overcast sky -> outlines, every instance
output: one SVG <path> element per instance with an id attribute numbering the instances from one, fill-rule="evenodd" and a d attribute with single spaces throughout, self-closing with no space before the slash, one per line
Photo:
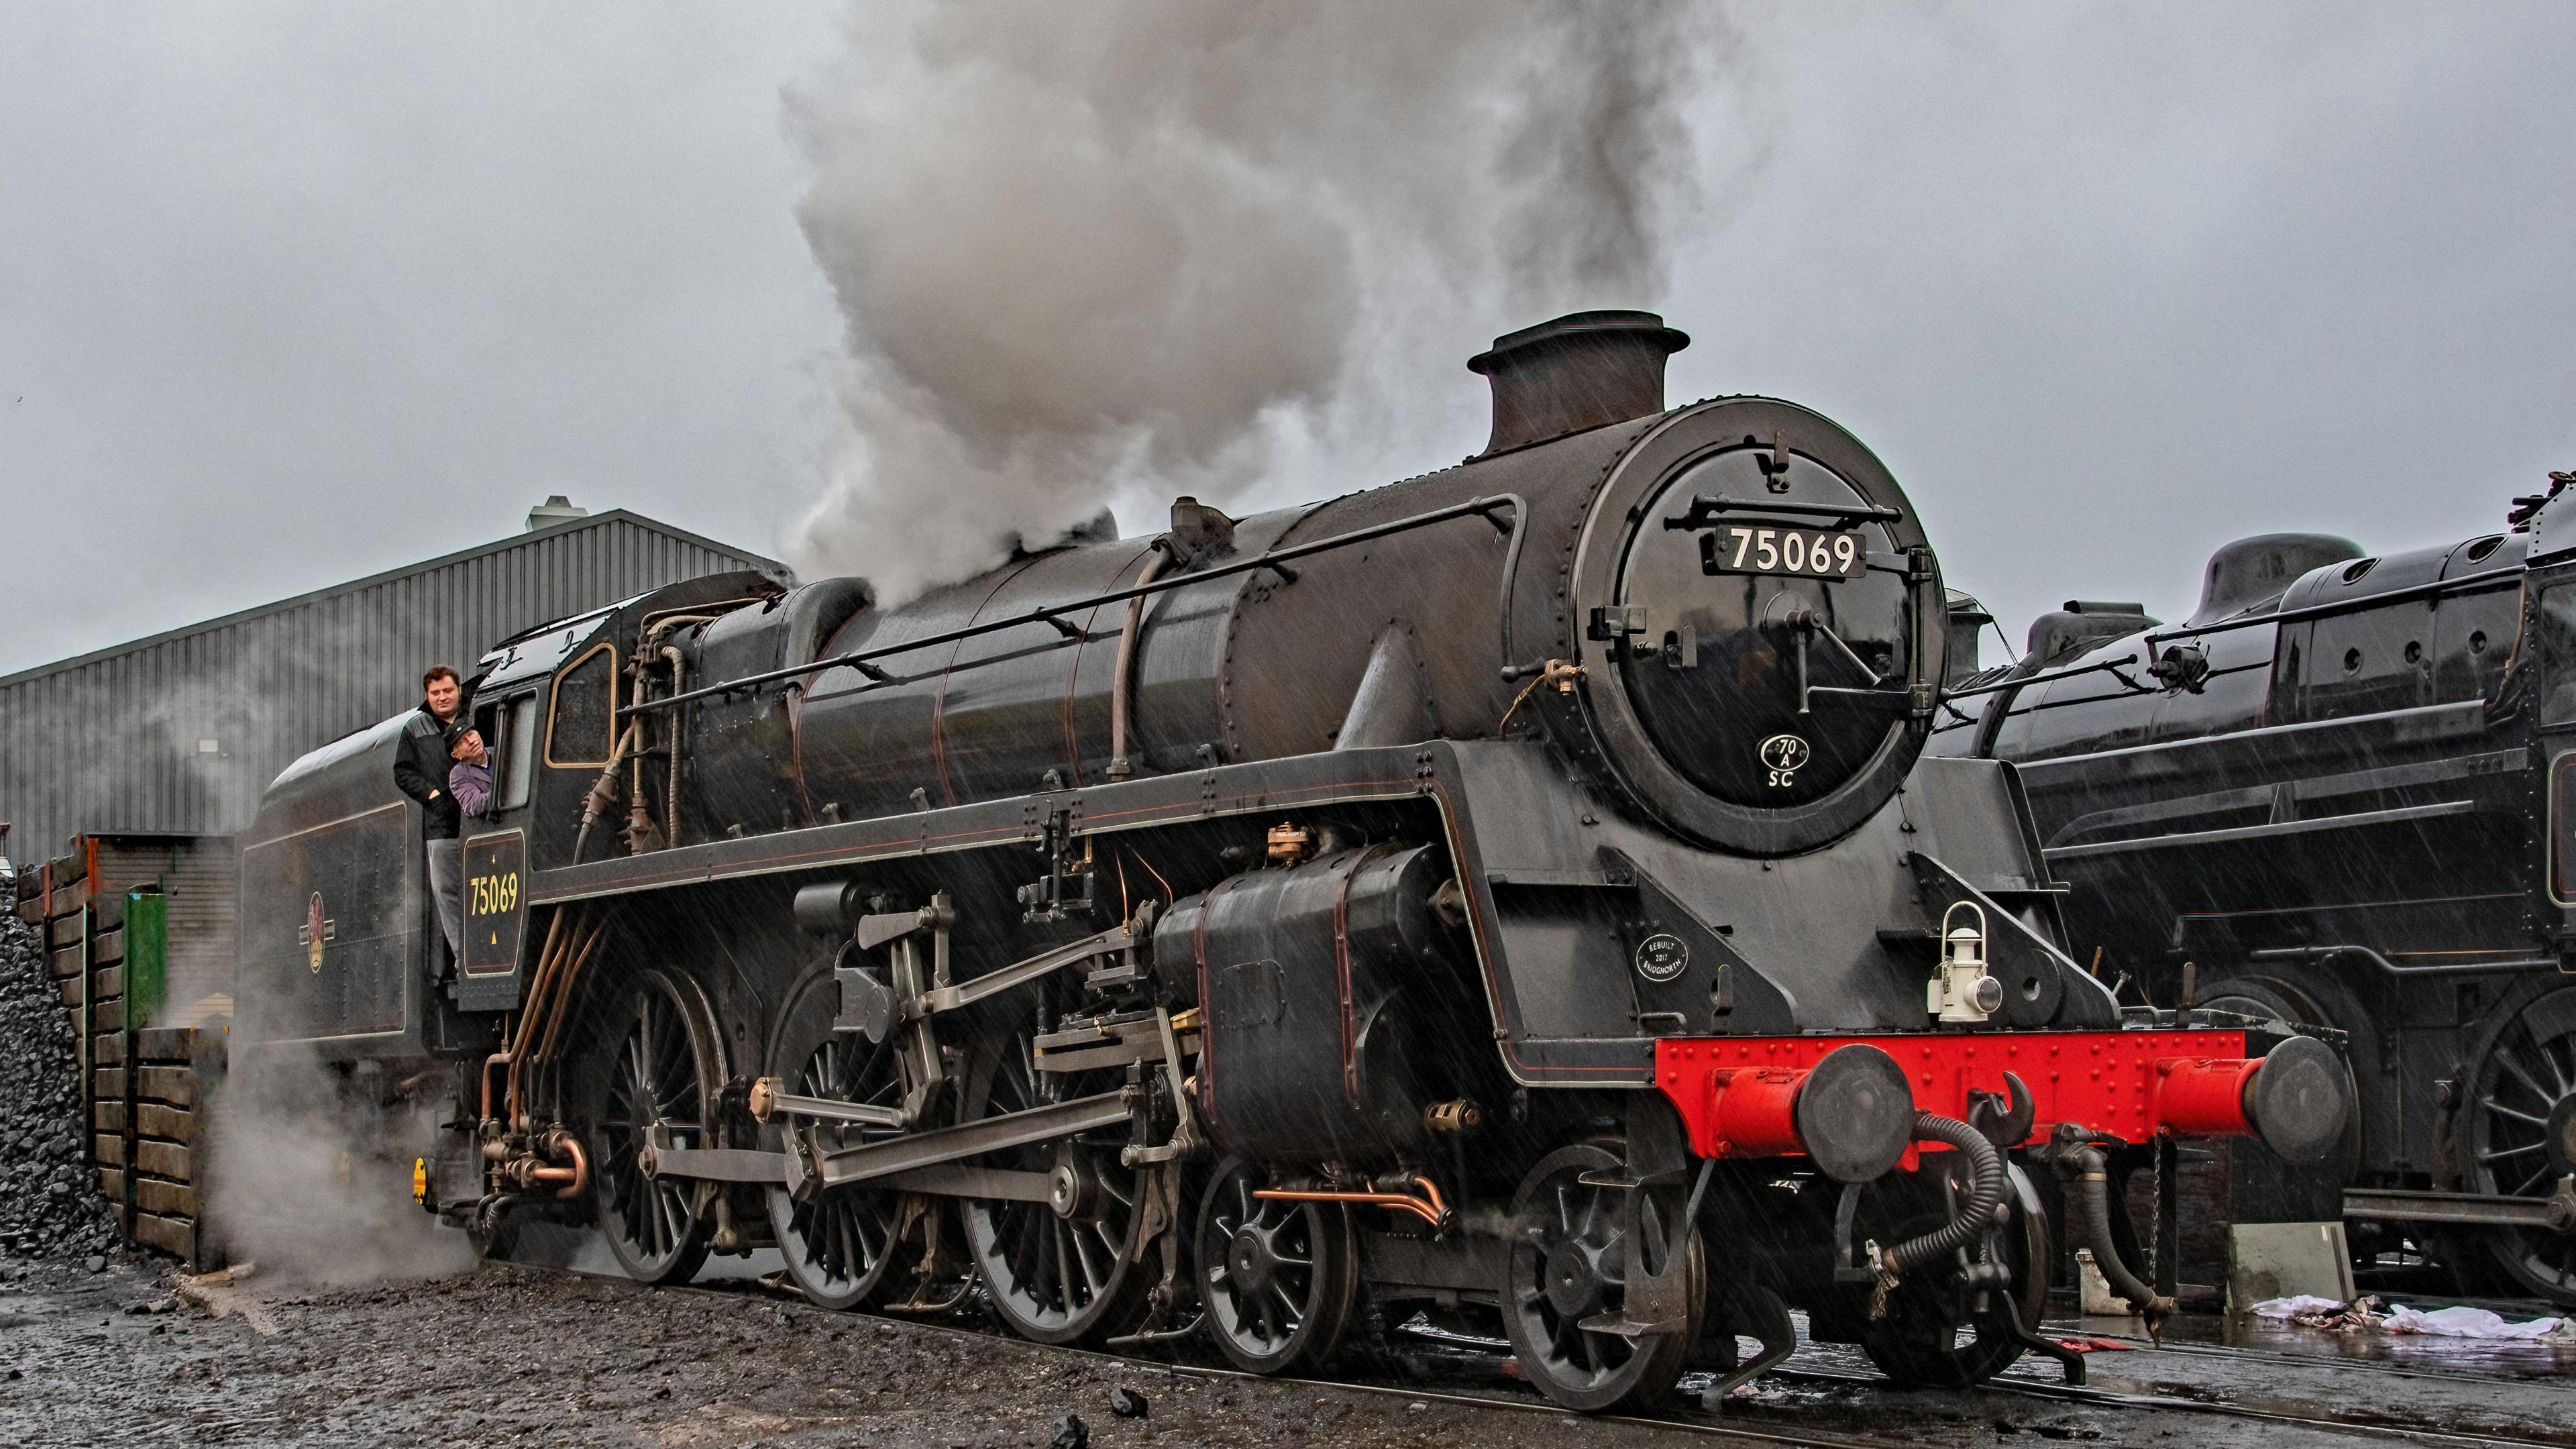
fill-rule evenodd
<path id="1" fill-rule="evenodd" d="M 842 10 L 823 6 L 112 6 L 0 2 L 0 673 L 504 536 L 544 494 L 639 511 L 756 551 L 777 552 L 818 494 L 835 430 L 841 318 L 794 215 L 813 173 L 784 97 L 848 66 Z M 1697 340 L 1673 362 L 1673 397 L 1756 390 L 1818 406 L 1875 446 L 1926 513 L 1952 585 L 1982 594 L 2014 632 L 2064 596 L 2138 598 L 2169 618 L 2188 611 L 2209 548 L 2251 531 L 2326 528 L 2380 550 L 2474 535 L 2576 451 L 2576 4 L 2343 5 L 1730 6 L 1738 38 L 1691 114 L 1711 201 L 1654 305 Z M 1419 472 L 1482 444 L 1483 391 L 1465 356 L 1531 316 L 1457 316 L 1454 372 L 1425 380 L 1417 432 L 1385 466 Z M 1247 503 L 1310 494 L 1314 471 L 1247 487 Z"/>

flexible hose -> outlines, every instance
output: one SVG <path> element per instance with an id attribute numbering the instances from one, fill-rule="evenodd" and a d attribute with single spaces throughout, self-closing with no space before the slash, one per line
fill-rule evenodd
<path id="1" fill-rule="evenodd" d="M 1899 1271 L 1943 1258 L 1982 1239 L 1993 1224 L 2006 1187 L 2006 1169 L 2002 1156 L 1984 1134 L 1964 1122 L 1927 1112 L 1917 1112 L 1913 1132 L 1914 1139 L 1948 1144 L 1966 1155 L 1971 1173 L 1967 1199 L 1956 1216 L 1937 1230 L 1900 1243 L 1884 1255 L 1888 1268 Z"/>
<path id="2" fill-rule="evenodd" d="M 626 730 L 613 747 L 610 759 L 600 776 L 584 797 L 583 810 L 572 858 L 574 863 L 580 863 L 591 829 L 618 797 L 617 773 L 629 750 L 635 747 L 640 732 L 640 721 L 630 721 Z"/>
<path id="3" fill-rule="evenodd" d="M 2123 1261 L 2113 1245 L 2106 1156 L 2098 1147 L 2084 1146 L 2058 1156 L 2057 1163 L 2060 1175 L 2075 1182 L 2081 1206 L 2076 1221 L 2108 1286 L 2146 1320 L 2152 1333 L 2176 1310 L 2175 1300 L 2158 1294 Z"/>

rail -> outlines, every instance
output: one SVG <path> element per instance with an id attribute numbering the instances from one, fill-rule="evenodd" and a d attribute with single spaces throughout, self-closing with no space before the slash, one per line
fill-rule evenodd
<path id="1" fill-rule="evenodd" d="M 2335 945 L 2265 948 L 2248 952 L 2249 960 L 2309 960 L 2321 963 L 2349 956 L 2392 978 L 2407 979 L 2434 976 L 2459 976 L 2564 968 L 2558 957 L 2532 957 L 2468 963 L 2447 963 L 2424 966 L 2403 966 L 2371 947 L 2348 944 Z"/>
<path id="2" fill-rule="evenodd" d="M 2099 672 L 2112 672 L 2134 688 L 2145 689 L 2118 671 L 2139 663 L 2139 656 L 2134 652 L 2116 660 L 2104 661 L 2007 679 L 1978 687 L 1942 692 L 1941 702 L 1987 695 Z"/>
<path id="3" fill-rule="evenodd" d="M 1069 635 L 1081 629 L 1062 616 L 1106 605 L 1147 597 L 1223 577 L 1272 568 L 1292 583 L 1297 574 L 1283 566 L 1292 560 L 1463 517 L 1483 517 L 1500 529 L 1507 527 L 1490 516 L 1498 509 L 1511 509 L 1513 545 L 1504 574 L 1506 590 L 1519 554 L 1520 536 L 1528 508 L 1518 494 L 1488 495 L 1306 543 L 1271 549 L 1257 557 L 1094 594 L 1000 618 L 906 640 L 749 675 L 627 707 L 619 713 L 631 716 L 838 668 L 852 668 L 881 684 L 887 677 L 873 666 L 880 659 L 1024 626 L 1043 623 Z"/>
<path id="4" fill-rule="evenodd" d="M 2493 570 L 2284 611 L 2242 617 L 2204 626 L 2147 630 L 2138 636 L 2150 655 L 2163 642 L 2264 626 L 2285 624 L 2361 611 L 2387 604 L 2454 593 L 2484 592 L 2519 585 L 2526 571 L 2518 567 Z M 2093 672 L 2114 672 L 2139 662 L 2139 655 L 2133 652 L 2121 659 L 2005 679 L 1987 685 L 1942 693 L 1941 702 L 2006 692 Z M 2143 693 L 2147 688 L 2121 674 L 2122 682 Z"/>

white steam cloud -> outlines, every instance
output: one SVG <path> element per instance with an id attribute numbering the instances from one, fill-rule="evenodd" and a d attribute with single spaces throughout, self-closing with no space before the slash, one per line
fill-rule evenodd
<path id="1" fill-rule="evenodd" d="M 1656 305 L 1665 284 L 1665 238 L 1698 212 L 1702 191 L 1679 105 L 1736 43 L 1716 10 L 1674 3 L 1423 0 L 1260 5 L 1141 0 L 1079 5 L 1013 0 L 970 5 L 868 3 L 855 11 L 850 65 L 838 83 L 790 102 L 817 167 L 799 219 L 841 305 L 850 357 L 841 393 L 849 424 L 821 500 L 787 543 L 800 570 L 865 572 L 890 602 L 995 563 L 1017 538 L 1042 543 L 1118 498 L 1142 503 L 1174 491 L 1224 499 L 1260 479 L 1289 439 L 1331 456 L 1382 448 L 1418 381 L 1396 367 L 1576 307 Z M 1460 351 L 1435 381 L 1464 391 Z"/>
<path id="2" fill-rule="evenodd" d="M 449 1275 L 472 1268 L 476 1258 L 464 1234 L 445 1228 L 413 1203 L 410 1187 L 413 1156 L 435 1153 L 444 1075 L 425 1092 L 407 1093 L 365 1073 L 347 1078 L 310 1057 L 275 1048 L 261 1054 L 256 1065 L 233 1076 L 213 1110 L 211 1153 L 215 1166 L 206 1214 L 233 1264 L 257 1263 L 264 1277 L 295 1283 L 348 1284 Z"/>

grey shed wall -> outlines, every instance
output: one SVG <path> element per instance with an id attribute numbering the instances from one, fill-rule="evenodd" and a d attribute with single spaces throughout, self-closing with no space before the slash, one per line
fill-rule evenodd
<path id="1" fill-rule="evenodd" d="M 238 889 L 238 853 L 230 836 L 169 837 L 141 835 L 92 836 L 95 872 L 89 885 L 93 892 L 118 893 L 139 886 L 160 885 L 166 898 L 167 951 L 164 995 L 151 1020 L 155 1026 L 195 1025 L 231 1014 Z"/>
<path id="2" fill-rule="evenodd" d="M 13 823 L 2 849 L 21 862 L 59 855 L 74 832 L 227 835 L 246 827 L 268 782 L 302 753 L 417 703 L 421 670 L 442 661 L 467 674 L 488 644 L 540 622 L 579 613 L 685 579 L 746 568 L 784 574 L 779 564 L 620 510 L 528 534 L 0 679 L 0 819 Z"/>

